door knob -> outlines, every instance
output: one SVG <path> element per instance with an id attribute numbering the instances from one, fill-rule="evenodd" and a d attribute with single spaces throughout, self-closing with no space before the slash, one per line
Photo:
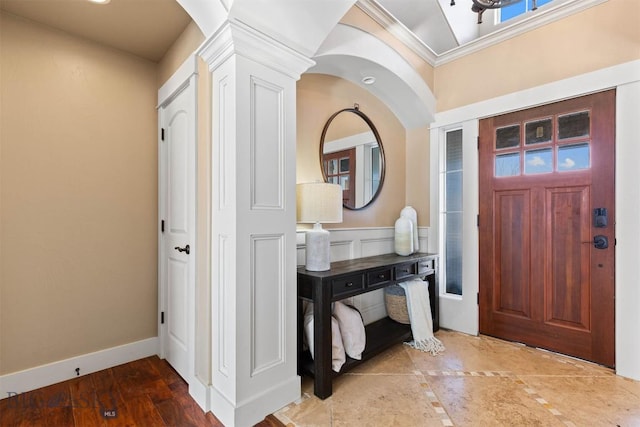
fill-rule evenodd
<path id="1" fill-rule="evenodd" d="M 181 248 L 177 246 L 173 249 L 175 249 L 179 252 L 186 252 L 187 255 L 190 254 L 190 247 L 188 243 L 184 248 Z"/>
<path id="2" fill-rule="evenodd" d="M 604 249 L 608 248 L 608 239 L 606 236 L 602 235 L 595 235 L 594 238 L 593 243 L 595 248 L 598 249 Z"/>

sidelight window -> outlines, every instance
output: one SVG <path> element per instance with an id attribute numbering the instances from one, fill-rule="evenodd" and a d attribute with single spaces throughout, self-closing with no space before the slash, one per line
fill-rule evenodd
<path id="1" fill-rule="evenodd" d="M 444 274 L 445 290 L 447 294 L 462 295 L 462 247 L 463 243 L 462 228 L 463 214 L 462 210 L 463 200 L 462 137 L 462 129 L 446 132 L 445 142 L 444 177 L 444 210 L 443 214 L 444 238 Z"/>

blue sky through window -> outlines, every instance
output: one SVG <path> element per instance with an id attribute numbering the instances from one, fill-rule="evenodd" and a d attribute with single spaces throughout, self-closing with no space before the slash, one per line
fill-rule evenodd
<path id="1" fill-rule="evenodd" d="M 532 10 L 533 6 L 533 0 L 522 0 L 513 4 L 500 9 L 500 22 L 503 22 L 521 15 L 528 11 Z M 552 0 L 537 0 L 537 8 L 551 2 Z"/>

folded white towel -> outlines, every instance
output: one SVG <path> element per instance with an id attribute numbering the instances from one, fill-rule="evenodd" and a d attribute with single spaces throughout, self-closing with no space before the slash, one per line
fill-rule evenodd
<path id="1" fill-rule="evenodd" d="M 434 356 L 445 350 L 444 345 L 433 334 L 433 325 L 428 288 L 428 282 L 416 279 L 400 283 L 400 285 L 405 291 L 407 306 L 413 337 L 413 341 L 406 343 L 408 345 L 419 350 L 430 353 Z"/>

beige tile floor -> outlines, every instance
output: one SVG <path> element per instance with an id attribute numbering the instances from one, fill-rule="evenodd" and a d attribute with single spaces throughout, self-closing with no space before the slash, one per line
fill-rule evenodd
<path id="1" fill-rule="evenodd" d="M 435 357 L 400 344 L 334 380 L 332 397 L 322 400 L 313 395 L 313 380 L 304 376 L 302 383 L 302 398 L 273 414 L 287 426 L 554 426 L 640 426 L 640 383 L 617 376 L 611 369 L 561 355 L 484 336 L 475 337 L 455 332 L 441 330 L 435 334 L 445 344 L 446 352 Z"/>

